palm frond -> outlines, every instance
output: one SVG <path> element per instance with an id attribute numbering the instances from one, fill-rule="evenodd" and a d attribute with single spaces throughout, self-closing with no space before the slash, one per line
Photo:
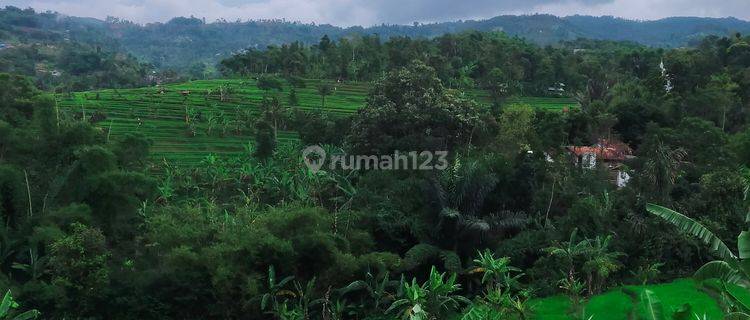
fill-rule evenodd
<path id="1" fill-rule="evenodd" d="M 509 229 L 521 229 L 527 225 L 530 221 L 528 216 L 523 212 L 516 212 L 504 211 L 506 212 L 497 213 L 493 214 L 487 219 L 492 227 L 496 229 L 508 230 Z"/>

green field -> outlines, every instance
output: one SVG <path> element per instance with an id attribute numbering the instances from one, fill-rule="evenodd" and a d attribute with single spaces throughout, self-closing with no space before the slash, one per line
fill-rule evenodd
<path id="1" fill-rule="evenodd" d="M 257 87 L 254 79 L 222 79 L 218 80 L 203 80 L 153 87 L 117 90 L 113 89 L 57 95 L 58 105 L 63 112 L 89 116 L 95 112 L 106 114 L 106 120 L 98 122 L 98 126 L 107 129 L 112 139 L 130 132 L 141 132 L 153 141 L 152 158 L 155 162 L 166 161 L 190 166 L 198 164 L 207 154 L 230 155 L 245 152 L 245 147 L 252 138 L 238 129 L 247 115 L 257 112 L 265 93 Z M 322 80 L 305 80 L 306 87 L 296 89 L 300 110 L 321 110 L 327 113 L 337 115 L 350 115 L 364 105 L 369 84 L 356 82 L 332 83 L 335 88 L 334 93 L 326 98 L 325 108 L 321 109 L 322 98 L 316 90 Z M 548 98 L 524 97 L 509 100 L 510 103 L 526 103 L 538 108 L 557 110 L 576 106 L 575 100 L 568 98 Z M 193 129 L 189 129 L 185 117 L 188 112 L 201 112 L 202 121 L 192 121 Z M 276 92 L 282 103 L 286 106 L 291 88 L 287 84 L 281 92 Z M 481 102 L 487 102 L 489 97 L 485 92 L 474 90 L 468 94 Z M 279 141 L 297 139 L 297 132 L 279 132 Z M 222 123 L 212 126 L 211 133 L 206 120 L 212 114 Z"/>
<path id="2" fill-rule="evenodd" d="M 512 97 L 507 99 L 504 103 L 509 104 L 527 104 L 532 106 L 535 108 L 555 111 L 559 111 L 567 109 L 570 110 L 578 107 L 578 103 L 574 98 L 568 97 Z M 487 104 L 491 102 L 491 98 L 488 92 L 483 90 L 470 90 L 467 95 L 475 98 L 479 102 Z"/>
<path id="3" fill-rule="evenodd" d="M 661 302 L 666 316 L 670 320 L 673 313 L 686 303 L 690 304 L 692 312 L 696 314 L 702 319 L 717 319 L 723 319 L 723 313 L 715 299 L 698 287 L 692 279 L 679 279 L 670 283 L 642 286 L 627 286 L 639 292 L 646 288 L 653 291 Z M 593 320 L 627 320 L 633 304 L 629 297 L 619 289 L 614 289 L 608 292 L 592 297 L 586 306 L 586 316 L 593 316 Z M 536 320 L 567 320 L 572 318 L 565 313 L 570 309 L 570 303 L 567 297 L 561 296 L 553 296 L 534 300 L 532 306 Z M 750 303 L 750 298 L 745 291 L 738 290 L 736 294 Z"/>

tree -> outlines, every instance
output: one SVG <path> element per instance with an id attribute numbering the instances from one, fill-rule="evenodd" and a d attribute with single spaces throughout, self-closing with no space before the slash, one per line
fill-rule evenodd
<path id="1" fill-rule="evenodd" d="M 69 310 L 77 310 L 81 316 L 96 311 L 96 303 L 103 301 L 102 290 L 109 284 L 110 278 L 107 263 L 111 255 L 106 245 L 104 235 L 97 229 L 91 228 L 75 222 L 72 226 L 72 232 L 67 236 L 57 241 L 51 245 L 49 265 L 52 272 L 52 282 L 68 291 L 77 307 L 70 306 Z"/>
<path id="2" fill-rule="evenodd" d="M 687 154 L 685 150 L 681 148 L 671 148 L 663 143 L 658 138 L 648 152 L 648 157 L 643 167 L 644 176 L 647 178 L 647 183 L 653 188 L 659 200 L 667 200 L 671 189 L 680 173 L 680 168 L 683 160 Z"/>
<path id="3" fill-rule="evenodd" d="M 710 76 L 710 81 L 705 86 L 701 86 L 696 89 L 694 93 L 687 95 L 686 102 L 688 110 L 691 115 L 697 116 L 707 120 L 713 121 L 715 125 L 725 131 L 727 124 L 727 116 L 740 104 L 736 93 L 739 87 L 736 83 L 732 81 L 731 77 L 725 73 Z M 730 118 L 730 125 L 735 125 L 735 121 Z"/>
<path id="4" fill-rule="evenodd" d="M 518 154 L 532 150 L 532 144 L 536 139 L 536 133 L 534 129 L 535 111 L 531 106 L 514 104 L 503 109 L 498 121 L 498 136 L 494 143 L 497 149 L 510 157 L 514 157 Z"/>
<path id="5" fill-rule="evenodd" d="M 322 98 L 321 103 L 321 108 L 324 109 L 325 107 L 326 98 L 327 96 L 332 94 L 334 89 L 332 88 L 334 87 L 327 83 L 323 83 L 318 86 L 318 92 Z"/>
<path id="6" fill-rule="evenodd" d="M 292 87 L 290 90 L 289 96 L 288 98 L 288 102 L 290 106 L 297 106 L 299 105 L 299 101 L 297 95 L 295 87 Z"/>
<path id="7" fill-rule="evenodd" d="M 206 71 L 207 67 L 205 63 L 201 62 L 196 62 L 190 66 L 188 72 L 191 78 L 194 79 L 205 79 L 206 77 L 207 72 Z"/>
<path id="8" fill-rule="evenodd" d="M 372 87 L 365 106 L 354 117 L 352 128 L 348 140 L 353 146 L 353 151 L 362 154 L 389 154 L 396 150 L 442 150 L 451 151 L 458 146 L 464 146 L 471 141 L 472 134 L 481 125 L 479 110 L 474 102 L 458 97 L 444 88 L 442 83 L 437 77 L 434 69 L 417 60 L 409 66 L 389 73 Z"/>
<path id="9" fill-rule="evenodd" d="M 485 87 L 489 90 L 494 104 L 500 106 L 506 98 L 517 94 L 520 90 L 520 84 L 500 68 L 494 67 L 488 74 Z"/>
<path id="10" fill-rule="evenodd" d="M 482 210 L 488 196 L 493 192 L 498 181 L 497 177 L 478 161 L 459 159 L 436 177 L 430 179 L 426 189 L 428 199 L 427 212 L 418 225 L 413 226 L 414 232 L 420 236 L 420 243 L 414 246 L 404 255 L 404 268 L 414 269 L 438 258 L 443 261 L 446 269 L 450 271 L 460 271 L 464 263 L 473 255 L 478 245 L 482 245 L 491 239 L 500 239 L 509 232 L 523 228 L 528 221 L 525 214 L 505 211 L 495 212 L 486 212 Z"/>
<path id="11" fill-rule="evenodd" d="M 270 158 L 273 154 L 276 147 L 276 135 L 275 130 L 272 125 L 264 120 L 260 120 L 256 125 L 257 130 L 255 136 L 255 150 L 253 156 L 263 160 Z"/>
<path id="12" fill-rule="evenodd" d="M 273 76 L 265 75 L 261 75 L 263 76 L 258 77 L 256 85 L 258 88 L 266 92 L 274 89 L 279 91 L 283 91 L 283 84 L 282 80 L 277 77 Z"/>
<path id="13" fill-rule="evenodd" d="M 115 143 L 113 152 L 117 158 L 119 164 L 125 168 L 138 168 L 144 165 L 149 153 L 149 149 L 151 145 L 151 141 L 141 134 L 137 133 L 127 133 Z"/>

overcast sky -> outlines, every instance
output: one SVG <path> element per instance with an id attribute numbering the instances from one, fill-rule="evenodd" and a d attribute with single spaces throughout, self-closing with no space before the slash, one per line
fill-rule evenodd
<path id="1" fill-rule="evenodd" d="M 724 17 L 731 16 L 750 21 L 750 0 L 529 0 L 521 1 L 499 0 L 189 0 L 0 0 L 0 7 L 4 4 L 25 8 L 31 7 L 41 11 L 51 10 L 70 15 L 100 18 L 113 16 L 141 23 L 160 21 L 166 21 L 175 16 L 186 16 L 205 17 L 208 22 L 222 17 L 227 20 L 281 18 L 293 21 L 324 23 L 342 26 L 360 25 L 367 26 L 383 23 L 409 24 L 413 22 L 433 22 L 488 18 L 503 14 L 548 13 L 561 16 L 577 14 L 594 15 L 610 15 L 627 18 L 649 20 L 672 16 Z"/>

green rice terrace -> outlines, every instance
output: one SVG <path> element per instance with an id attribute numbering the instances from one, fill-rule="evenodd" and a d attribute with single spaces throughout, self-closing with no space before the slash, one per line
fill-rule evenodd
<path id="1" fill-rule="evenodd" d="M 267 93 L 257 87 L 255 79 L 222 79 L 218 80 L 201 80 L 182 83 L 132 89 L 112 89 L 57 95 L 58 106 L 62 111 L 89 116 L 99 113 L 106 118 L 96 124 L 108 130 L 112 139 L 129 132 L 141 132 L 152 140 L 151 158 L 155 161 L 191 166 L 198 164 L 206 155 L 229 156 L 243 153 L 250 137 L 241 129 L 247 119 L 258 112 L 263 98 Z M 308 111 L 323 111 L 330 115 L 351 115 L 364 105 L 369 86 L 366 82 L 335 83 L 333 94 L 326 97 L 324 106 L 317 89 L 322 81 L 307 79 L 304 87 L 295 89 L 298 102 L 297 108 Z M 538 108 L 561 111 L 578 105 L 573 98 L 521 97 L 509 99 L 509 103 L 526 103 Z M 468 94 L 481 103 L 489 103 L 489 96 L 486 92 L 474 90 Z M 297 132 L 283 131 L 278 134 L 279 142 L 297 139 Z M 286 105 L 292 88 L 286 83 L 283 90 L 278 93 L 280 101 Z"/>
<path id="2" fill-rule="evenodd" d="M 706 286 L 697 283 L 691 279 L 678 279 L 672 282 L 659 284 L 617 287 L 582 302 L 583 319 L 589 319 L 624 320 L 638 318 L 646 312 L 644 304 L 631 296 L 627 292 L 640 296 L 646 289 L 652 293 L 657 313 L 663 314 L 663 319 L 722 319 L 722 310 L 715 297 L 716 292 L 709 290 L 710 285 Z M 563 294 L 534 300 L 531 304 L 535 320 L 565 320 L 574 319 L 568 312 L 571 308 L 571 300 Z M 731 291 L 738 299 L 744 303 L 750 302 L 750 297 L 747 292 L 738 287 L 731 287 Z"/>

